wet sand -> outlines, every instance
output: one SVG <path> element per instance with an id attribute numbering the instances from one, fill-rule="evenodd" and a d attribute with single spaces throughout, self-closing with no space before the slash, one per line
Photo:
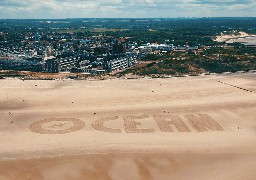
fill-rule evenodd
<path id="1" fill-rule="evenodd" d="M 256 173 L 256 74 L 240 74 L 238 75 L 223 75 L 160 79 L 146 79 L 124 80 L 116 79 L 100 81 L 77 81 L 71 80 L 57 81 L 25 81 L 14 79 L 0 80 L 0 145 L 0 179 L 256 179 Z"/>

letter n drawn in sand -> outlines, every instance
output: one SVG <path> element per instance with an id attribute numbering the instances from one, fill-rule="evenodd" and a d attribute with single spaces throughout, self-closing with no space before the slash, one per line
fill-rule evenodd
<path id="1" fill-rule="evenodd" d="M 119 129 L 115 129 L 109 128 L 103 125 L 105 124 L 105 123 L 109 121 L 116 120 L 118 119 L 118 116 L 113 116 L 115 117 L 108 117 L 99 119 L 95 121 L 92 125 L 93 128 L 100 131 L 112 133 L 121 133 L 121 130 Z"/>
<path id="2" fill-rule="evenodd" d="M 207 130 L 216 131 L 224 131 L 224 129 L 212 118 L 209 115 L 205 114 L 200 114 L 196 115 L 192 114 L 187 114 L 189 115 L 185 115 L 189 122 L 196 131 L 200 132 L 209 131 Z"/>
<path id="3" fill-rule="evenodd" d="M 173 130 L 170 125 L 174 125 L 176 127 L 179 132 L 191 132 L 184 122 L 182 120 L 178 115 L 155 115 L 153 116 L 155 120 L 161 131 L 162 132 L 173 132 Z M 169 119 L 171 120 L 166 120 Z"/>
<path id="4" fill-rule="evenodd" d="M 150 117 L 147 115 L 141 115 L 139 116 L 125 116 L 123 117 L 124 121 L 124 123 L 125 129 L 127 133 L 153 133 L 156 131 L 153 129 L 138 129 L 137 125 L 141 125 L 141 123 L 140 122 L 136 122 L 135 119 L 145 119 Z"/>

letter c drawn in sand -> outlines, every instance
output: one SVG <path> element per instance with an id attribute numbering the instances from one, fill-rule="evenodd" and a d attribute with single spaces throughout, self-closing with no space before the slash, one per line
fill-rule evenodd
<path id="1" fill-rule="evenodd" d="M 74 132 L 80 130 L 85 127 L 85 123 L 82 121 L 78 119 L 72 118 L 49 118 L 51 119 L 47 119 L 41 120 L 31 124 L 29 127 L 29 129 L 33 132 L 41 134 L 64 134 Z"/>

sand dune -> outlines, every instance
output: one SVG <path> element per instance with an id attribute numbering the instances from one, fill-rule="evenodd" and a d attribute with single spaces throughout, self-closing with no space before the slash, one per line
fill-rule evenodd
<path id="1" fill-rule="evenodd" d="M 57 81 L 23 81 L 15 79 L 0 80 L 0 145 L 0 179 L 159 179 L 256 179 L 256 173 L 256 82 L 256 74 L 240 74 L 238 75 L 224 75 L 161 79 L 147 79 L 125 80 L 116 79 L 100 81 L 75 81 L 71 80 Z"/>

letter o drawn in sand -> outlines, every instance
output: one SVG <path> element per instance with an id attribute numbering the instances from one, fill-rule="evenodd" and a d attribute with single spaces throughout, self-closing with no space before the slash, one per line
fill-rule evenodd
<path id="1" fill-rule="evenodd" d="M 49 118 L 51 119 L 46 119 L 38 121 L 34 123 L 29 126 L 29 129 L 33 132 L 41 134 L 64 134 L 74 132 L 79 130 L 85 127 L 85 123 L 82 121 L 78 119 L 70 118 Z"/>

